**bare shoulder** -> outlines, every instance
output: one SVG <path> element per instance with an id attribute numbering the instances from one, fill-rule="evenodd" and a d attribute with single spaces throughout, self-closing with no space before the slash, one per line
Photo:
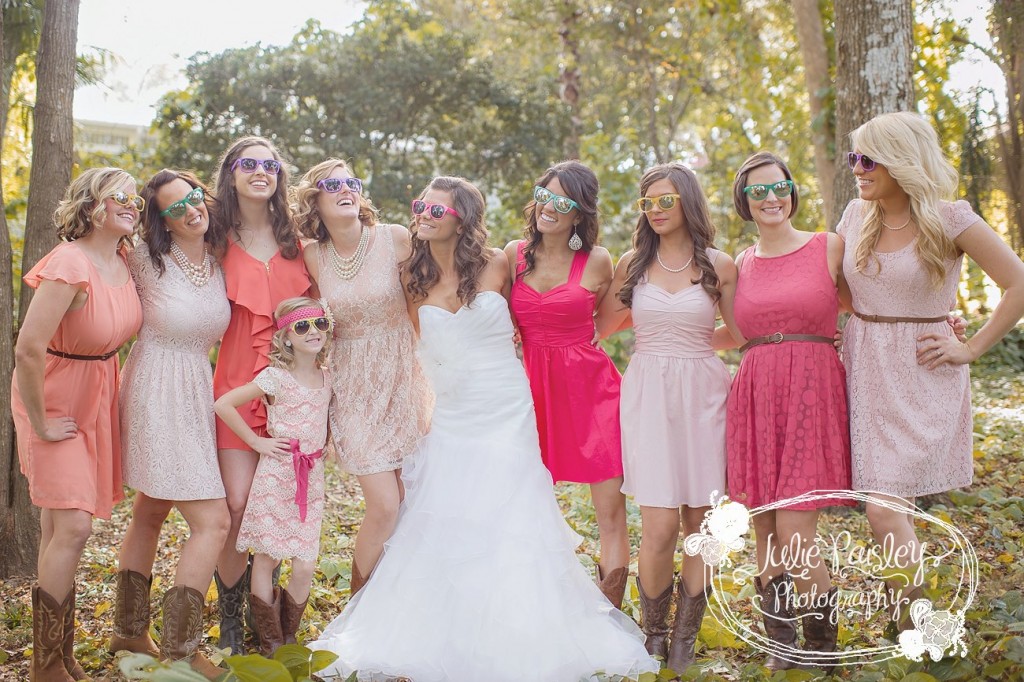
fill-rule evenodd
<path id="1" fill-rule="evenodd" d="M 409 230 L 404 226 L 397 224 L 390 224 L 387 226 L 390 230 L 393 238 L 396 245 L 411 245 L 411 238 Z"/>
<path id="2" fill-rule="evenodd" d="M 498 268 L 508 269 L 509 260 L 506 252 L 499 248 L 494 247 L 487 250 L 489 254 L 487 269 Z"/>
<path id="3" fill-rule="evenodd" d="M 845 241 L 842 236 L 834 232 L 827 232 L 827 246 L 830 253 L 835 253 L 842 254 L 845 247 Z"/>
<path id="4" fill-rule="evenodd" d="M 718 250 L 714 259 L 713 264 L 715 272 L 721 281 L 731 281 L 736 278 L 737 266 L 733 258 L 726 253 Z"/>
<path id="5" fill-rule="evenodd" d="M 613 260 L 611 254 L 605 247 L 599 246 L 595 246 L 591 251 L 587 266 L 592 272 L 597 272 L 603 275 L 611 276 L 614 270 Z"/>

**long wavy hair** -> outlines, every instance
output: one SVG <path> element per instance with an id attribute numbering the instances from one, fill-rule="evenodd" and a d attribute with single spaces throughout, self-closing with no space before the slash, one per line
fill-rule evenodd
<path id="1" fill-rule="evenodd" d="M 218 238 L 216 232 L 217 228 L 212 218 L 216 201 L 208 187 L 200 181 L 193 171 L 185 170 L 162 169 L 153 176 L 142 189 L 141 195 L 146 201 L 140 232 L 141 239 L 145 243 L 152 262 L 160 277 L 165 271 L 164 255 L 170 252 L 172 240 L 171 234 L 164 223 L 164 218 L 157 203 L 156 196 L 161 187 L 178 179 L 183 180 L 194 189 L 201 188 L 204 194 L 204 202 L 207 208 L 209 217 L 209 225 L 204 238 L 210 252 L 215 258 L 219 258 L 224 254 L 216 252 L 217 244 L 223 247 L 226 243 L 224 237 Z"/>
<path id="2" fill-rule="evenodd" d="M 910 112 L 895 112 L 879 115 L 850 133 L 852 146 L 884 167 L 910 199 L 911 218 L 917 223 L 919 233 L 915 249 L 934 287 L 940 287 L 945 277 L 948 261 L 956 257 L 960 251 L 946 233 L 940 208 L 942 200 L 952 198 L 958 186 L 958 174 L 942 152 L 936 132 L 920 115 Z M 877 201 L 868 201 L 861 231 L 854 252 L 857 272 L 865 272 L 869 261 L 873 260 L 880 272 L 882 264 L 873 253 L 882 229 L 882 211 Z"/>
<path id="3" fill-rule="evenodd" d="M 750 211 L 749 202 L 744 190 L 748 183 L 748 177 L 753 170 L 769 165 L 776 165 L 783 173 L 785 178 L 793 182 L 792 191 L 790 195 L 791 209 L 787 218 L 792 218 L 797 212 L 799 205 L 799 188 L 793 180 L 792 174 L 786 163 L 778 156 L 770 152 L 760 151 L 747 158 L 736 172 L 733 185 L 733 204 L 736 212 L 742 220 L 753 222 L 753 217 Z"/>
<path id="4" fill-rule="evenodd" d="M 699 279 L 691 280 L 692 284 L 700 283 L 702 287 L 716 303 L 720 298 L 719 279 L 707 251 L 713 246 L 716 231 L 705 196 L 693 171 L 680 163 L 668 163 L 653 167 L 646 172 L 640 182 L 640 195 L 645 196 L 649 188 L 656 182 L 665 179 L 670 181 L 679 195 L 684 221 L 684 226 L 690 235 L 693 246 L 693 259 L 701 272 Z M 653 263 L 660 243 L 660 237 L 651 226 L 647 214 L 641 213 L 633 233 L 632 241 L 633 255 L 627 268 L 626 278 L 617 298 L 626 306 L 631 307 L 634 289 Z"/>
<path id="5" fill-rule="evenodd" d="M 53 218 L 59 240 L 70 242 L 85 237 L 106 220 L 105 199 L 112 196 L 128 181 L 136 185 L 136 180 L 128 173 L 122 169 L 109 167 L 87 169 L 71 182 L 53 214 Z M 125 236 L 118 241 L 118 248 L 130 247 L 132 243 L 132 236 Z"/>
<path id="6" fill-rule="evenodd" d="M 288 327 L 276 329 L 271 340 L 271 347 L 268 353 L 268 361 L 271 366 L 291 370 L 294 365 L 294 351 L 292 347 L 286 344 L 287 340 Z M 280 302 L 274 313 L 275 327 L 277 321 L 292 312 L 301 308 L 323 308 L 323 303 L 314 299 L 306 297 L 291 297 Z M 332 345 L 329 337 L 324 345 L 315 358 L 316 365 L 321 369 L 327 366 L 328 355 Z"/>
<path id="7" fill-rule="evenodd" d="M 459 177 L 438 176 L 418 195 L 421 199 L 430 189 L 450 193 L 453 207 L 460 215 L 460 227 L 455 250 L 455 266 L 459 279 L 457 295 L 464 305 L 470 306 L 478 292 L 480 275 L 492 257 L 486 246 L 488 232 L 484 223 L 485 205 L 484 198 L 478 189 L 466 179 Z M 411 230 L 412 253 L 401 265 L 406 288 L 416 301 L 426 298 L 430 290 L 440 280 L 440 270 L 430 251 L 429 242 L 418 238 L 416 225 L 414 220 Z"/>
<path id="8" fill-rule="evenodd" d="M 334 158 L 330 158 L 309 169 L 292 192 L 291 210 L 300 235 L 324 243 L 331 237 L 319 214 L 317 203 L 318 196 L 323 191 L 317 184 L 331 175 L 336 168 L 341 168 L 351 176 L 353 172 L 344 161 Z M 359 215 L 360 222 L 365 226 L 373 226 L 378 222 L 379 212 L 366 194 L 364 186 L 363 192 L 358 195 Z"/>
<path id="9" fill-rule="evenodd" d="M 595 174 L 590 168 L 578 161 L 570 160 L 561 162 L 547 169 L 535 182 L 536 186 L 544 187 L 553 179 L 557 177 L 566 196 L 575 201 L 578 206 L 579 219 L 576 225 L 576 231 L 582 241 L 582 252 L 589 253 L 599 240 L 599 219 L 598 204 L 599 183 Z M 523 248 L 523 255 L 526 265 L 522 273 L 516 277 L 523 278 L 535 269 L 536 250 L 542 239 L 542 235 L 537 228 L 536 206 L 537 202 L 531 198 L 522 211 L 525 218 L 524 236 L 526 243 Z"/>
<path id="10" fill-rule="evenodd" d="M 212 220 L 217 225 L 215 235 L 224 242 L 214 244 L 217 253 L 226 252 L 227 240 L 232 230 L 237 231 L 242 225 L 237 190 L 234 184 L 232 166 L 246 148 L 260 145 L 270 151 L 274 159 L 281 163 L 275 191 L 268 204 L 274 236 L 282 255 L 290 261 L 299 255 L 298 237 L 292 217 L 288 200 L 288 168 L 277 148 L 267 139 L 257 136 L 246 136 L 235 141 L 225 152 L 219 162 L 215 180 L 215 194 L 218 199 Z"/>

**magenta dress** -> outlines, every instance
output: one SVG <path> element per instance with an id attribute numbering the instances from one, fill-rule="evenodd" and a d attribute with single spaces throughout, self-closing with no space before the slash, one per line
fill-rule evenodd
<path id="1" fill-rule="evenodd" d="M 595 294 L 580 285 L 589 254 L 581 251 L 575 254 L 567 282 L 543 293 L 538 292 L 523 281 L 521 275 L 526 266 L 520 242 L 517 254 L 517 276 L 511 291 L 511 307 L 521 334 L 524 364 L 530 383 L 536 413 L 542 458 L 554 482 L 596 483 L 623 475 L 619 418 L 620 374 L 606 353 L 593 345 Z"/>
<path id="2" fill-rule="evenodd" d="M 845 490 L 851 487 L 851 461 L 845 371 L 833 344 L 810 341 L 787 341 L 756 346 L 745 352 L 727 401 L 727 479 L 730 498 L 753 508 L 816 490 Z M 742 258 L 736 288 L 734 312 L 737 325 L 747 340 L 776 332 L 834 337 L 838 311 L 838 294 L 827 264 L 827 233 L 818 233 L 796 251 L 776 257 L 757 257 L 751 247 Z M 790 510 L 808 510 L 836 504 L 836 500 L 821 500 L 786 507 Z"/>

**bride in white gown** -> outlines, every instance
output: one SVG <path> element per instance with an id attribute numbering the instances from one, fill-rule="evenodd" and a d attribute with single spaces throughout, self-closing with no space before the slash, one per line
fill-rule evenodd
<path id="1" fill-rule="evenodd" d="M 437 395 L 430 431 L 404 463 L 403 477 L 407 490 L 397 527 L 369 581 L 310 648 L 336 652 L 338 660 L 319 675 L 345 677 L 358 670 L 360 681 L 403 677 L 419 682 L 575 682 L 601 674 L 635 677 L 645 671 L 657 672 L 659 664 L 646 653 L 640 628 L 606 600 L 574 555 L 580 539 L 564 522 L 540 457 L 537 430 L 527 377 L 514 351 L 512 324 L 506 300 L 509 270 L 503 251 L 485 247 L 484 202 L 477 188 L 461 178 L 435 178 L 414 206 L 413 256 L 404 274 L 412 314 L 420 332 L 419 357 Z"/>

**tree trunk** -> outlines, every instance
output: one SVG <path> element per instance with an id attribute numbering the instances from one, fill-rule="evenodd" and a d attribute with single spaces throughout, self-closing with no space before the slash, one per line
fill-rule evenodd
<path id="1" fill-rule="evenodd" d="M 55 244 L 56 238 L 51 216 L 70 180 L 73 150 L 72 137 L 72 108 L 75 79 L 77 31 L 79 0 L 47 1 L 37 60 L 37 96 L 34 119 L 32 164 L 22 271 L 28 270 Z M 20 473 L 15 453 L 10 420 L 10 393 L 5 387 L 10 385 L 13 355 L 10 312 L 13 295 L 9 236 L 4 222 L 0 246 L 0 257 L 7 271 L 0 270 L 0 308 L 6 316 L 5 333 L 0 336 L 0 390 L 5 396 L 0 428 L 0 446 L 3 456 L 0 489 L 4 512 L 0 524 L 0 577 L 35 573 L 39 538 L 38 510 L 30 503 L 26 480 Z M 31 287 L 23 286 L 21 290 L 20 317 L 23 321 L 30 297 Z"/>
<path id="2" fill-rule="evenodd" d="M 37 58 L 37 90 L 32 137 L 33 159 L 30 175 L 30 192 L 26 217 L 26 230 L 23 257 L 23 272 L 27 272 L 44 255 L 56 245 L 57 239 L 52 220 L 53 213 L 70 182 L 73 157 L 73 122 L 72 111 L 76 69 L 76 52 L 79 0 L 45 3 L 43 25 Z M 19 321 L 23 321 L 33 290 L 29 287 L 21 287 Z"/>
<path id="3" fill-rule="evenodd" d="M 580 159 L 580 139 L 582 124 L 578 103 L 580 82 L 579 65 L 579 44 L 575 29 L 582 12 L 576 7 L 574 0 L 564 0 L 561 27 L 559 31 L 562 45 L 562 64 L 559 77 L 560 87 L 560 97 L 568 109 L 570 120 L 570 127 L 568 135 L 563 143 L 563 158 L 568 159 Z"/>
<path id="4" fill-rule="evenodd" d="M 997 63 L 1003 72 L 1007 105 L 1005 122 L 997 113 L 997 137 L 1002 156 L 1011 227 L 1016 245 L 1024 245 L 1024 55 L 1024 6 L 1017 0 L 995 0 L 990 18 L 990 25 L 994 46 L 998 55 Z"/>
<path id="5" fill-rule="evenodd" d="M 857 194 L 846 163 L 846 154 L 850 149 L 849 133 L 876 115 L 889 112 L 913 110 L 915 105 L 913 86 L 913 17 L 910 0 L 835 0 L 836 80 L 836 115 L 834 207 L 836 222 L 847 204 Z M 829 228 L 834 229 L 834 223 L 830 222 Z"/>
<path id="6" fill-rule="evenodd" d="M 836 170 L 834 154 L 830 149 L 834 140 L 833 112 L 829 112 L 825 103 L 828 90 L 831 84 L 829 71 L 830 59 L 825 40 L 825 30 L 817 0 L 793 0 L 792 3 L 804 65 L 805 80 L 808 93 L 812 127 L 811 131 L 814 148 L 814 160 L 827 224 L 831 230 L 839 220 L 834 201 L 834 185 Z"/>

